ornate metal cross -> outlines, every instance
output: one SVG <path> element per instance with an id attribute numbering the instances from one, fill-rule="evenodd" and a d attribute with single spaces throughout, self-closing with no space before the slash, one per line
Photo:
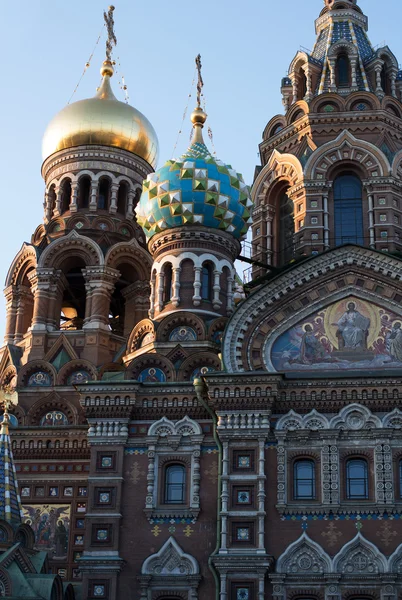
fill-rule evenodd
<path id="1" fill-rule="evenodd" d="M 197 91 L 197 104 L 199 108 L 201 105 L 201 99 L 202 91 L 204 84 L 201 71 L 202 67 L 201 59 L 201 55 L 200 54 L 196 57 L 195 61 L 197 69 L 198 74 Z"/>
<path id="2" fill-rule="evenodd" d="M 111 61 L 111 54 L 114 46 L 116 46 L 117 42 L 116 36 L 114 30 L 114 22 L 113 13 L 116 7 L 112 6 L 109 6 L 108 13 L 104 12 L 104 18 L 106 25 L 108 34 L 108 38 L 106 42 L 106 54 L 107 60 Z"/>

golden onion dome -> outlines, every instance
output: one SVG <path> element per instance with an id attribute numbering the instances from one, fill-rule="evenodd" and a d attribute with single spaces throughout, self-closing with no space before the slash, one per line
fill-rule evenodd
<path id="1" fill-rule="evenodd" d="M 101 73 L 103 79 L 100 87 L 95 97 L 75 102 L 67 106 L 55 116 L 48 126 L 43 139 L 42 152 L 44 161 L 55 152 L 73 147 L 89 145 L 100 145 L 124 149 L 142 158 L 155 168 L 157 163 L 158 155 L 158 141 L 156 133 L 152 125 L 142 113 L 133 107 L 116 99 L 111 88 L 110 79 L 113 75 L 114 71 L 111 61 L 107 60 L 102 64 Z"/>

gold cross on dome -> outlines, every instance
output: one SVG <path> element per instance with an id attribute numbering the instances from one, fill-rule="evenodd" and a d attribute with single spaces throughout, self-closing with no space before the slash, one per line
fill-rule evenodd
<path id="1" fill-rule="evenodd" d="M 196 65 L 198 74 L 197 91 L 197 104 L 199 108 L 201 105 L 201 99 L 202 91 L 204 84 L 201 71 L 202 69 L 201 56 L 199 53 L 195 60 Z"/>
<path id="2" fill-rule="evenodd" d="M 114 20 L 113 13 L 116 7 L 112 6 L 109 6 L 108 13 L 104 12 L 104 18 L 108 34 L 108 38 L 106 42 L 106 54 L 107 60 L 111 61 L 111 54 L 114 46 L 116 46 L 117 42 L 116 36 L 114 30 Z"/>

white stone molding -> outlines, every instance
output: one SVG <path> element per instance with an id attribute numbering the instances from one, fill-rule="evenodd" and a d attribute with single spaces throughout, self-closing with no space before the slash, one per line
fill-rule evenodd
<path id="1" fill-rule="evenodd" d="M 158 552 L 148 557 L 144 562 L 141 569 L 141 575 L 138 579 L 140 586 L 141 593 L 140 600 L 150 600 L 153 591 L 159 590 L 163 590 L 162 595 L 180 593 L 185 593 L 188 600 L 198 600 L 198 586 L 201 579 L 199 566 L 197 560 L 192 556 L 184 552 L 172 535 Z"/>
<path id="2" fill-rule="evenodd" d="M 184 552 L 176 541 L 172 535 L 157 553 L 147 558 L 144 562 L 141 569 L 141 574 L 162 576 L 169 575 L 175 575 L 183 577 L 190 575 L 195 575 L 199 574 L 199 567 L 195 558 Z"/>
<path id="3" fill-rule="evenodd" d="M 329 429 L 345 429 L 351 431 L 378 429 L 382 428 L 382 421 L 376 416 L 374 416 L 368 408 L 359 404 L 352 404 L 345 407 L 340 411 L 339 415 L 332 418 L 329 425 Z"/>
<path id="4" fill-rule="evenodd" d="M 225 431 L 230 433 L 231 437 L 236 434 L 236 430 L 242 436 L 249 431 L 252 431 L 254 437 L 259 430 L 263 436 L 268 435 L 269 431 L 270 423 L 269 419 L 270 413 L 269 411 L 250 412 L 224 411 L 226 412 L 217 411 L 218 421 L 217 430 L 221 436 Z"/>
<path id="5" fill-rule="evenodd" d="M 332 572 L 348 576 L 365 575 L 376 575 L 388 572 L 388 561 L 375 545 L 369 541 L 359 532 L 354 539 L 350 540 L 338 553 L 333 559 L 332 564 Z"/>
<path id="6" fill-rule="evenodd" d="M 328 439 L 324 441 L 321 452 L 321 466 L 322 488 L 322 504 L 330 510 L 335 510 L 339 504 L 340 497 L 339 490 L 339 450 L 335 439 Z"/>
<path id="7" fill-rule="evenodd" d="M 303 532 L 300 538 L 291 544 L 279 558 L 276 564 L 276 572 L 294 575 L 309 575 L 312 577 L 321 574 L 330 573 L 332 570 L 332 563 L 331 559 L 321 546 L 308 537 L 307 532 Z"/>
<path id="8" fill-rule="evenodd" d="M 327 418 L 313 409 L 311 412 L 304 416 L 297 413 L 293 410 L 290 411 L 279 419 L 276 425 L 276 431 L 280 431 L 284 430 L 292 431 L 304 429 L 317 430 L 329 428 L 329 423 Z"/>
<path id="9" fill-rule="evenodd" d="M 383 428 L 398 429 L 402 429 L 402 411 L 396 407 L 394 410 L 383 417 L 382 424 Z"/>
<path id="10" fill-rule="evenodd" d="M 394 503 L 393 467 L 392 453 L 391 448 L 387 440 L 378 440 L 374 450 L 374 464 L 375 486 L 375 495 L 377 505 L 389 505 Z"/>
<path id="11" fill-rule="evenodd" d="M 200 483 L 200 466 L 201 444 L 204 438 L 202 430 L 199 424 L 186 416 L 176 423 L 164 417 L 150 426 L 147 437 L 148 455 L 147 493 L 146 497 L 145 510 L 148 519 L 153 519 L 161 516 L 175 518 L 191 517 L 195 520 L 198 516 L 200 509 L 200 499 L 199 495 Z M 159 479 L 162 475 L 162 464 L 165 460 L 183 462 L 190 466 L 187 470 L 188 484 L 188 500 L 187 504 L 171 507 L 164 505 L 159 496 L 161 486 Z"/>

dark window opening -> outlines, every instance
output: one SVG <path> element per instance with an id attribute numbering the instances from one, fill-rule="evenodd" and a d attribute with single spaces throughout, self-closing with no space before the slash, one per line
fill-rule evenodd
<path id="1" fill-rule="evenodd" d="M 201 297 L 203 300 L 207 300 L 211 301 L 213 296 L 213 266 L 209 263 L 205 263 L 202 268 L 201 277 Z"/>
<path id="2" fill-rule="evenodd" d="M 52 185 L 48 193 L 49 213 L 50 218 L 52 218 L 56 205 L 56 198 L 55 187 L 56 186 Z"/>
<path id="3" fill-rule="evenodd" d="M 165 471 L 165 489 L 164 500 L 165 504 L 184 504 L 185 500 L 185 488 L 186 470 L 183 465 L 174 464 L 167 467 Z"/>
<path id="4" fill-rule="evenodd" d="M 315 464 L 313 460 L 299 460 L 294 463 L 294 500 L 314 500 L 316 495 L 315 470 Z"/>
<path id="5" fill-rule="evenodd" d="M 337 60 L 337 67 L 336 71 L 337 77 L 337 87 L 349 87 L 350 73 L 349 75 L 350 68 L 349 57 L 345 54 L 340 54 Z"/>
<path id="6" fill-rule="evenodd" d="M 279 263 L 280 265 L 288 263 L 294 256 L 294 235 L 295 231 L 294 220 L 294 209 L 293 202 L 287 195 L 287 190 L 284 190 L 279 197 L 279 226 L 278 230 L 279 242 Z"/>
<path id="7" fill-rule="evenodd" d="M 61 213 L 64 213 L 70 210 L 70 206 L 72 189 L 71 191 L 71 181 L 69 180 L 65 180 L 62 185 L 61 194 Z"/>
<path id="8" fill-rule="evenodd" d="M 89 176 L 84 176 L 79 180 L 78 193 L 78 199 L 77 203 L 79 209 L 86 209 L 89 207 L 91 190 L 91 180 Z"/>
<path id="9" fill-rule="evenodd" d="M 362 184 L 359 178 L 352 174 L 346 174 L 337 178 L 334 183 L 334 210 L 335 232 L 335 245 L 338 246 L 347 243 L 364 244 L 363 223 L 362 196 Z"/>
<path id="10" fill-rule="evenodd" d="M 163 302 L 164 304 L 170 302 L 172 295 L 172 277 L 173 273 L 172 270 L 172 266 L 171 264 L 167 264 L 164 268 L 163 275 L 164 279 L 163 284 Z"/>
<path id="11" fill-rule="evenodd" d="M 98 197 L 98 209 L 103 210 L 109 210 L 110 194 L 110 181 L 104 178 L 100 180 L 99 184 Z"/>
<path id="12" fill-rule="evenodd" d="M 117 213 L 121 215 L 125 216 L 127 208 L 128 193 L 129 189 L 127 184 L 126 182 L 122 182 L 119 187 L 118 193 L 117 204 Z"/>
<path id="13" fill-rule="evenodd" d="M 86 306 L 86 293 L 85 280 L 82 271 L 85 266 L 84 261 L 77 260 L 76 265 L 64 273 L 67 281 L 67 285 L 64 291 L 61 306 L 60 329 L 65 330 L 81 330 L 84 323 Z"/>
<path id="14" fill-rule="evenodd" d="M 369 499 L 368 480 L 368 466 L 366 460 L 362 459 L 352 459 L 347 462 L 346 467 L 347 499 Z"/>

